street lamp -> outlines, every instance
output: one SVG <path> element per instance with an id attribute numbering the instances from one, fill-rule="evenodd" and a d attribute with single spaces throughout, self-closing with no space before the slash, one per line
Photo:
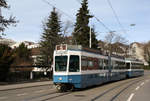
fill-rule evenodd
<path id="1" fill-rule="evenodd" d="M 135 26 L 137 24 L 130 24 L 130 26 Z"/>

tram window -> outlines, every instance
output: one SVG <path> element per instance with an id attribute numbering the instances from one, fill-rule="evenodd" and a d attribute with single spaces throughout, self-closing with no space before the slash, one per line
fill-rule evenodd
<path id="1" fill-rule="evenodd" d="M 103 69 L 103 59 L 99 59 L 99 69 Z"/>
<path id="2" fill-rule="evenodd" d="M 132 63 L 132 69 L 135 69 L 135 65 L 136 64 Z"/>
<path id="3" fill-rule="evenodd" d="M 119 67 L 120 65 L 118 61 L 116 61 L 115 69 L 119 69 Z"/>
<path id="4" fill-rule="evenodd" d="M 111 66 L 113 69 L 114 65 L 115 65 L 113 60 L 111 60 Z"/>
<path id="5" fill-rule="evenodd" d="M 87 70 L 88 65 L 88 61 L 86 60 L 81 60 L 81 69 L 83 70 Z"/>
<path id="6" fill-rule="evenodd" d="M 120 64 L 120 69 L 125 69 L 125 63 L 121 61 Z"/>
<path id="7" fill-rule="evenodd" d="M 116 61 L 112 60 L 111 63 L 112 69 L 115 69 L 116 65 Z"/>
<path id="8" fill-rule="evenodd" d="M 132 69 L 137 69 L 138 68 L 136 63 L 132 63 Z"/>
<path id="9" fill-rule="evenodd" d="M 121 64 L 118 60 L 118 69 L 121 69 Z"/>
<path id="10" fill-rule="evenodd" d="M 83 67 L 87 67 L 88 65 L 88 64 L 87 60 L 82 60 L 81 66 L 82 64 Z"/>
<path id="11" fill-rule="evenodd" d="M 125 64 L 123 63 L 125 62 L 117 61 L 116 60 L 116 65 L 117 63 L 116 69 L 124 69 Z"/>
<path id="12" fill-rule="evenodd" d="M 134 64 L 136 70 L 137 69 L 138 69 L 137 63 Z"/>
<path id="13" fill-rule="evenodd" d="M 69 72 L 79 72 L 79 56 L 73 55 L 70 56 L 69 67 Z"/>
<path id="14" fill-rule="evenodd" d="M 135 63 L 135 65 L 136 69 L 140 69 L 140 64 L 139 63 Z"/>
<path id="15" fill-rule="evenodd" d="M 113 68 L 112 66 L 113 69 L 117 69 L 118 66 L 117 61 L 113 60 L 113 66 L 112 64 Z"/>
<path id="16" fill-rule="evenodd" d="M 104 69 L 108 69 L 108 60 L 104 60 Z"/>
<path id="17" fill-rule="evenodd" d="M 93 61 L 88 61 L 88 67 L 93 67 L 94 65 L 93 66 Z"/>
<path id="18" fill-rule="evenodd" d="M 56 56 L 55 59 L 55 71 L 66 71 L 67 67 L 67 58 L 69 57 L 65 56 Z"/>

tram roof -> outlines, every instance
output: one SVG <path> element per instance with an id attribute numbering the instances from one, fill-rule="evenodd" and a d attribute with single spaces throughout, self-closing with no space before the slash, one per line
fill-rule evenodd
<path id="1" fill-rule="evenodd" d="M 56 45 L 56 51 L 67 50 L 74 50 L 83 51 L 95 53 L 99 54 L 103 54 L 100 52 L 100 50 L 93 49 L 84 47 L 80 45 L 72 45 L 62 44 L 60 45 Z"/>
<path id="2" fill-rule="evenodd" d="M 126 58 L 125 61 L 127 62 L 136 63 L 143 64 L 143 62 L 139 60 L 132 58 Z"/>
<path id="3" fill-rule="evenodd" d="M 94 53 L 99 54 L 105 56 L 109 56 L 104 54 L 99 50 L 93 49 L 85 47 L 84 47 L 81 45 L 72 45 L 62 44 L 60 45 L 56 45 L 56 49 L 54 50 L 59 51 L 72 50 L 78 51 L 82 51 Z M 124 59 L 125 58 L 120 56 L 114 55 L 112 55 L 112 58 Z"/>

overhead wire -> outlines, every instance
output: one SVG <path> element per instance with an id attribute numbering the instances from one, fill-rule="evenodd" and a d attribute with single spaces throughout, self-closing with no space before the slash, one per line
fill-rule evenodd
<path id="1" fill-rule="evenodd" d="M 105 25 L 102 21 L 103 20 L 101 20 L 93 14 L 90 12 L 95 19 L 107 30 L 109 31 L 107 32 L 112 32 L 112 30 Z M 80 4 L 82 3 L 78 0 L 75 0 Z"/>
<path id="2" fill-rule="evenodd" d="M 121 29 L 126 33 L 126 31 L 120 21 L 118 16 L 117 15 L 117 14 L 110 1 L 111 0 L 107 0 L 108 3 L 110 7 L 111 8 L 114 15 L 116 19 L 116 20 L 118 23 Z"/>
<path id="3" fill-rule="evenodd" d="M 73 20 L 75 19 L 68 14 L 55 6 L 46 0 L 43 0 L 44 2 L 51 6 L 56 8 L 57 10 L 61 11 L 61 12 L 72 20 Z M 95 19 L 107 30 L 110 32 L 112 32 L 112 30 L 111 30 L 98 18 L 93 14 L 90 12 Z M 81 1 L 79 0 L 75 0 L 80 4 L 81 4 Z"/>
<path id="4" fill-rule="evenodd" d="M 111 30 L 100 20 L 95 16 L 94 16 L 96 20 L 100 23 L 101 23 L 102 26 L 110 32 L 112 32 L 112 30 Z"/>
<path id="5" fill-rule="evenodd" d="M 55 8 L 61 12 L 69 18 L 74 21 L 74 18 L 72 17 L 68 14 L 55 6 L 46 0 L 41 0 L 43 1 L 49 5 Z"/>
<path id="6" fill-rule="evenodd" d="M 49 5 L 55 8 L 61 12 L 69 18 L 74 21 L 74 18 L 70 16 L 70 15 L 58 8 L 46 0 L 41 0 L 43 1 Z M 105 25 L 102 21 L 103 20 L 101 20 L 95 16 L 95 15 L 90 12 L 95 19 L 107 30 L 110 32 L 112 32 L 112 30 Z M 75 0 L 80 4 L 81 4 L 80 0 Z M 121 24 L 121 23 L 120 22 L 120 24 Z"/>
<path id="7" fill-rule="evenodd" d="M 54 5 L 50 3 L 50 2 L 46 0 L 41 0 L 43 1 L 49 5 L 53 7 L 62 13 L 70 19 L 69 21 L 72 23 L 76 23 L 74 21 L 75 19 L 71 16 L 65 12 Z"/>

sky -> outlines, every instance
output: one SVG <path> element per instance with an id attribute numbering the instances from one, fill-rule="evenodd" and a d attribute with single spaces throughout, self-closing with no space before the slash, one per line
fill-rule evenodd
<path id="1" fill-rule="evenodd" d="M 2 9 L 2 15 L 8 17 L 11 15 L 15 16 L 17 18 L 15 19 L 19 21 L 16 27 L 10 26 L 5 31 L 6 36 L 3 37 L 7 38 L 12 39 L 19 42 L 22 41 L 28 41 L 39 42 L 43 31 L 42 25 L 43 26 L 42 22 L 46 21 L 52 10 L 52 6 L 50 5 L 51 4 L 55 5 L 59 13 L 61 18 L 62 24 L 68 21 L 75 23 L 76 19 L 76 14 L 81 6 L 79 2 L 82 0 L 8 0 L 7 1 L 8 5 L 9 4 L 11 8 L 9 9 Z M 123 27 L 121 27 L 116 19 L 112 10 L 108 3 L 108 0 L 89 0 L 89 4 L 88 4 L 90 12 L 90 14 L 92 14 L 105 24 L 106 27 L 113 31 L 116 31 L 116 33 L 120 34 L 128 40 L 129 40 L 129 43 L 134 42 L 146 42 L 150 40 L 150 19 L 149 21 L 150 15 L 150 0 L 109 0 L 111 3 L 114 10 L 117 15 L 122 26 Z M 97 39 L 100 40 L 104 40 L 105 35 L 107 35 L 109 31 L 105 28 L 104 28 L 100 22 L 99 22 L 94 18 L 92 18 L 89 25 L 94 26 L 97 33 Z M 130 26 L 131 24 L 135 24 L 135 26 Z M 46 1 L 48 1 L 50 4 L 45 2 Z"/>

